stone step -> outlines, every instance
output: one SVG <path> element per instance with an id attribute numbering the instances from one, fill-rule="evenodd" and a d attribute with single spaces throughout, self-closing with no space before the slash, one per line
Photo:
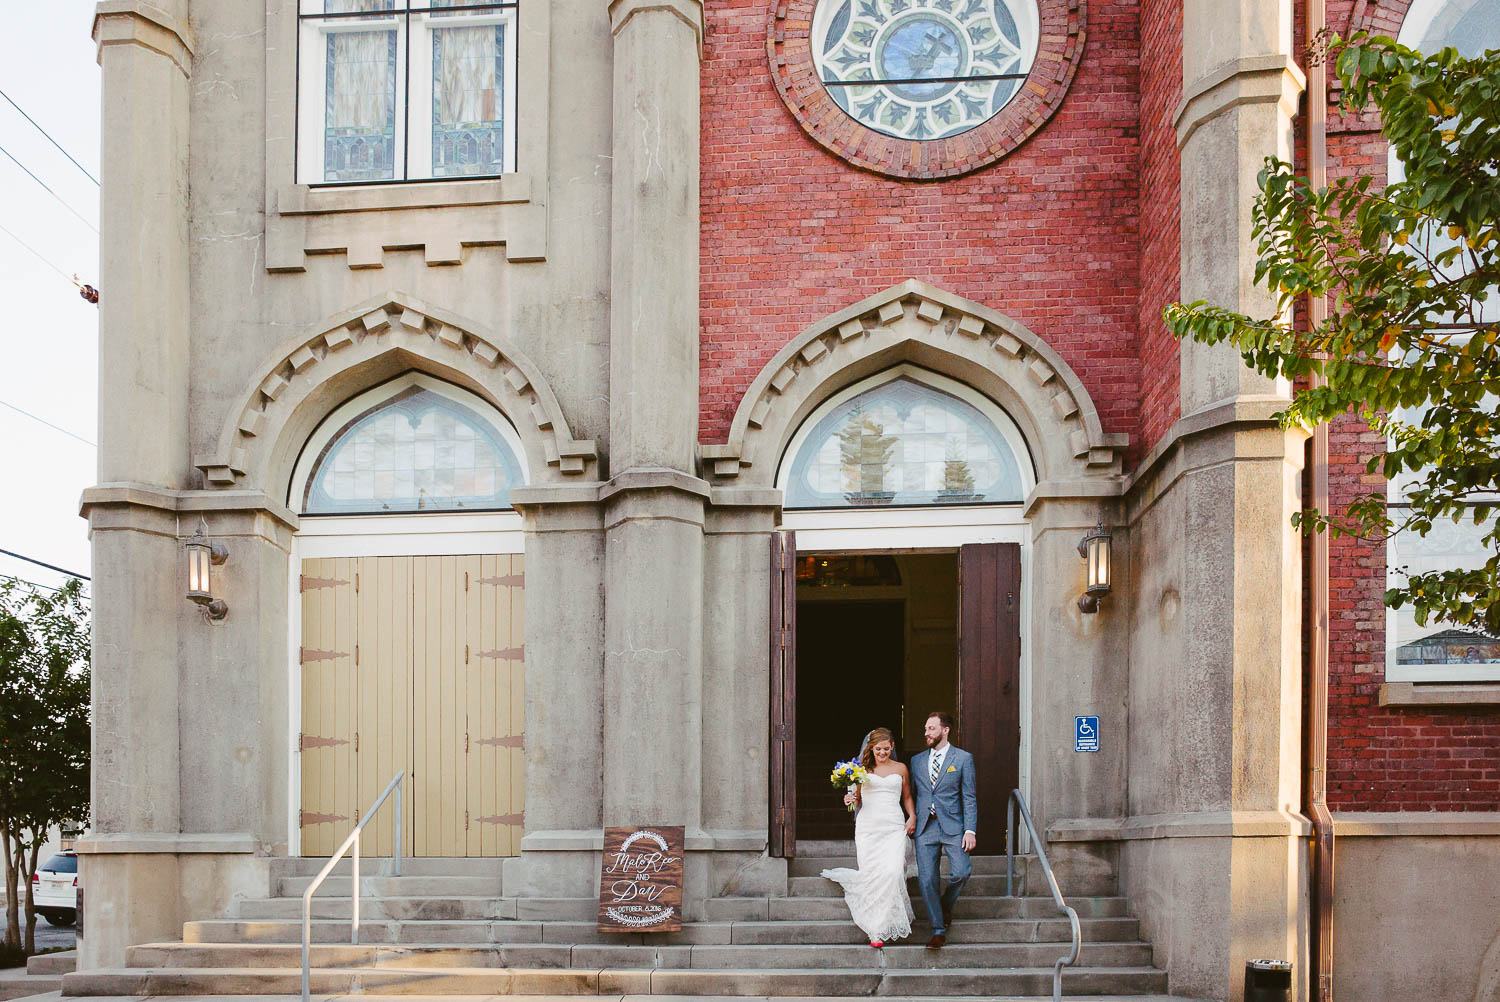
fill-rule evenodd
<path id="1" fill-rule="evenodd" d="M 788 860 L 788 872 L 790 877 L 817 877 L 823 869 L 856 866 L 856 856 L 850 853 L 838 855 L 798 856 Z M 972 872 L 976 875 L 987 874 L 998 874 L 1003 877 L 1006 870 L 1006 857 L 1002 855 L 973 855 L 971 859 Z M 1035 865 L 1036 857 L 1032 855 L 1017 855 L 1016 860 L 1016 872 L 1018 876 L 1024 872 L 1026 866 Z M 944 857 L 939 864 L 943 873 L 947 873 L 947 861 Z"/>
<path id="2" fill-rule="evenodd" d="M 1049 967 L 921 970 L 915 969 L 850 968 L 833 971 L 784 969 L 736 970 L 655 969 L 399 969 L 315 969 L 311 976 L 312 991 L 318 994 L 461 995 L 625 995 L 629 994 L 823 997 L 861 995 L 905 996 L 922 995 L 1050 996 L 1053 969 Z M 148 969 L 122 968 L 65 974 L 62 990 L 64 996 L 233 995 L 292 995 L 300 992 L 300 968 Z M 1149 967 L 1070 967 L 1063 976 L 1068 995 L 1135 995 L 1166 992 L 1166 973 Z"/>
<path id="3" fill-rule="evenodd" d="M 705 902 L 706 918 L 711 921 L 810 921 L 848 919 L 849 913 L 841 897 L 779 897 L 729 897 L 710 899 Z M 1034 919 L 1055 918 L 1059 913 L 1050 897 L 964 897 L 959 898 L 955 911 L 955 919 Z M 1126 900 L 1116 896 L 1068 898 L 1068 903 L 1082 917 L 1112 917 L 1126 915 Z M 912 908 L 919 917 L 926 913 L 920 898 L 913 895 Z"/>
<path id="4" fill-rule="evenodd" d="M 840 885 L 829 879 L 818 876 L 788 878 L 789 897 L 843 897 L 843 891 Z M 1005 896 L 1007 878 L 1003 875 L 972 874 L 964 887 L 963 897 Z M 906 882 L 914 897 L 919 896 L 917 877 L 910 877 Z M 1021 895 L 1025 887 L 1018 874 L 1015 884 L 1016 893 Z"/>
<path id="5" fill-rule="evenodd" d="M 688 923 L 674 933 L 599 933 L 594 922 L 484 921 L 362 921 L 359 940 L 366 944 L 516 944 L 539 943 L 564 944 L 609 943 L 622 944 L 719 945 L 800 944 L 859 945 L 866 940 L 845 914 L 841 920 L 786 922 L 757 921 Z M 950 944 L 1067 941 L 1070 928 L 1065 918 L 1036 919 L 972 919 L 955 922 L 949 933 Z M 298 921 L 262 921 L 213 920 L 184 923 L 183 940 L 187 943 L 300 943 L 301 927 Z M 1140 939 L 1137 919 L 1126 916 L 1080 919 L 1085 942 L 1128 942 Z M 349 921 L 315 920 L 311 925 L 313 943 L 349 943 Z M 919 911 L 913 935 L 924 939 L 929 932 L 924 917 Z"/>
<path id="6" fill-rule="evenodd" d="M 597 898 L 505 898 L 493 896 L 456 896 L 362 897 L 360 903 L 361 919 L 408 920 L 502 920 L 507 919 L 585 921 L 597 918 L 598 905 Z M 244 899 L 237 903 L 235 917 L 246 920 L 281 920 L 302 918 L 302 898 L 283 897 L 263 899 Z M 350 897 L 318 894 L 311 902 L 312 918 L 349 920 L 354 904 Z"/>
<path id="7" fill-rule="evenodd" d="M 464 858 L 440 857 L 415 857 L 405 856 L 402 863 L 402 875 L 407 876 L 461 876 L 479 878 L 499 878 L 505 861 L 504 857 Z M 327 857 L 276 857 L 270 860 L 270 874 L 272 882 L 287 877 L 311 877 L 317 874 L 327 862 Z M 360 866 L 362 876 L 388 876 L 392 867 L 391 857 L 362 856 Z M 352 874 L 352 860 L 346 856 L 337 863 L 330 876 Z"/>
<path id="8" fill-rule="evenodd" d="M 474 896 L 489 893 L 496 897 L 502 896 L 502 883 L 498 874 L 478 876 L 444 875 L 405 875 L 398 877 L 368 875 L 362 870 L 360 885 L 361 895 L 375 897 L 411 897 Z M 352 894 L 353 876 L 329 875 L 318 888 L 315 897 L 348 897 Z M 275 896 L 301 898 L 315 877 L 309 876 L 280 877 L 276 882 Z"/>
<path id="9" fill-rule="evenodd" d="M 76 970 L 77 950 L 69 950 L 35 955 L 28 958 L 26 964 L 26 973 L 30 975 L 61 975 Z"/>
<path id="10" fill-rule="evenodd" d="M 618 945 L 610 944 L 328 945 L 315 945 L 311 950 L 313 967 L 371 970 L 410 969 L 611 968 L 634 969 L 676 968 L 695 969 L 840 969 L 869 967 L 874 961 L 887 970 L 1013 968 L 1046 965 L 1069 952 L 1066 942 L 958 944 L 933 952 L 913 939 L 909 944 L 887 945 L 877 959 L 868 944 L 831 949 L 824 945 Z M 200 968 L 214 969 L 281 968 L 301 965 L 301 944 L 175 944 L 146 944 L 127 950 L 128 968 L 167 969 Z M 1151 948 L 1145 943 L 1085 942 L 1079 962 L 1089 966 L 1143 966 L 1150 963 Z"/>

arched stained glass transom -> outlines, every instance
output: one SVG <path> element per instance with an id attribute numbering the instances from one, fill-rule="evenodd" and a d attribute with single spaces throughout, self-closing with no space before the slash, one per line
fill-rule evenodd
<path id="1" fill-rule="evenodd" d="M 878 376 L 875 384 L 838 396 L 808 420 L 810 427 L 794 439 L 783 483 L 786 509 L 1020 503 L 1030 487 L 1029 467 L 1018 432 L 1002 410 L 967 389 L 905 367 L 895 375 Z"/>
<path id="2" fill-rule="evenodd" d="M 345 406 L 331 418 L 332 433 L 314 437 L 324 440 L 297 500 L 304 514 L 408 513 L 508 509 L 510 488 L 525 482 L 512 429 L 500 427 L 500 417 L 485 417 L 482 401 L 459 399 L 470 396 L 430 380 L 407 378 L 399 388 L 368 401 L 369 394 Z"/>

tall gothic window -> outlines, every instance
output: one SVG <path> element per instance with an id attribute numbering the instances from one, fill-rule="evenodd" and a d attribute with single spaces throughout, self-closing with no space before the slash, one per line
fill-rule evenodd
<path id="1" fill-rule="evenodd" d="M 1477 629 L 1430 621 L 1419 627 L 1410 606 L 1387 611 L 1386 654 L 1387 679 L 1395 681 L 1451 681 L 1500 679 L 1500 640 Z M 1408 11 L 1398 41 L 1429 54 L 1451 47 L 1470 59 L 1500 46 L 1500 0 L 1416 0 Z M 1387 573 L 1390 584 L 1404 583 L 1406 575 L 1482 565 L 1491 555 L 1481 540 L 1496 520 L 1494 515 L 1484 522 L 1438 522 L 1424 537 L 1408 531 L 1393 535 L 1387 543 Z M 1388 512 L 1400 522 L 1408 510 L 1404 496 L 1414 477 L 1407 473 L 1388 482 Z M 1432 229 L 1413 238 L 1430 259 L 1456 242 L 1439 229 Z M 1435 318 L 1457 323 L 1500 320 L 1495 290 L 1478 316 Z M 1404 165 L 1391 153 L 1388 178 L 1393 183 L 1404 179 Z M 1421 424 L 1422 410 L 1405 409 L 1401 416 L 1408 423 Z M 1463 257 L 1452 266 L 1462 268 Z"/>
<path id="2" fill-rule="evenodd" d="M 297 177 L 302 184 L 357 183 L 463 177 L 491 177 L 515 170 L 516 47 L 518 0 L 300 0 Z"/>
<path id="3" fill-rule="evenodd" d="M 913 372 L 905 371 L 844 399 L 837 398 L 809 420 L 811 427 L 795 439 L 785 482 L 785 509 L 1012 503 L 1023 501 L 1028 488 L 1017 453 L 1018 434 L 1007 435 L 1001 426 L 1011 426 L 1008 418 L 989 401 L 972 400 L 938 387 Z"/>
<path id="4" fill-rule="evenodd" d="M 347 514 L 495 510 L 509 507 L 509 489 L 524 482 L 516 449 L 492 418 L 422 381 L 402 380 L 407 384 L 394 392 L 374 391 L 375 402 L 363 407 L 361 398 L 332 417 L 333 428 L 320 430 L 311 446 L 319 450 L 299 498 L 293 498 L 304 514 Z"/>

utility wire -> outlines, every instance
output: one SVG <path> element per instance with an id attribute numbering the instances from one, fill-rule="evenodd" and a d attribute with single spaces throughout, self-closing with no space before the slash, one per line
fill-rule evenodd
<path id="1" fill-rule="evenodd" d="M 15 575 L 0 573 L 0 578 L 4 578 L 34 587 L 53 592 L 59 592 L 63 589 L 59 587 L 46 585 Z M 82 592 L 80 597 L 87 601 L 91 601 L 91 596 Z"/>
<path id="2" fill-rule="evenodd" d="M 4 549 L 0 549 L 0 553 L 50 570 L 87 581 L 92 580 L 88 576 L 76 573 L 60 567 Z"/>
<path id="3" fill-rule="evenodd" d="M 66 157 L 97 186 L 101 183 L 77 160 L 65 149 L 38 123 L 27 114 L 17 103 L 0 89 L 0 95 L 18 112 L 57 148 Z"/>
<path id="4" fill-rule="evenodd" d="M 77 210 L 59 195 L 6 149 L 0 145 L 0 153 L 2 153 L 20 168 L 64 207 L 98 235 L 99 229 Z"/>
<path id="5" fill-rule="evenodd" d="M 38 422 L 92 447 L 97 448 L 96 443 L 83 438 L 75 433 L 61 427 L 5 401 L 0 400 L 0 405 Z"/>
<path id="6" fill-rule="evenodd" d="M 83 289 L 84 285 L 78 279 L 76 274 L 70 275 L 65 271 L 26 242 L 2 224 L 0 224 L 0 231 L 9 236 L 45 264 L 74 286 Z"/>

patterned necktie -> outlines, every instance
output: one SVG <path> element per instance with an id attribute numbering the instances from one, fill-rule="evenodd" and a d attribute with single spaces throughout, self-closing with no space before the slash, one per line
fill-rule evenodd
<path id="1" fill-rule="evenodd" d="M 930 784 L 935 788 L 938 779 L 940 763 L 938 752 L 930 753 Z"/>

